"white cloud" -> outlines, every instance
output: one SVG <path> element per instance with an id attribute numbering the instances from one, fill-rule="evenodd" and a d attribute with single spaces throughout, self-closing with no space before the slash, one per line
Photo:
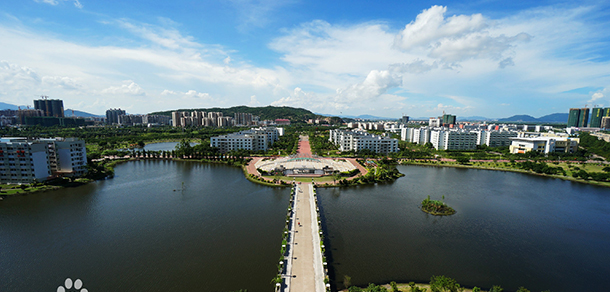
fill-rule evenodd
<path id="1" fill-rule="evenodd" d="M 52 5 L 58 5 L 58 4 L 57 0 L 34 0 L 39 3 L 44 3 Z"/>
<path id="2" fill-rule="evenodd" d="M 59 4 L 58 0 L 35 0 L 35 2 L 40 3 L 44 3 L 49 4 L 55 6 Z M 84 8 L 83 7 L 79 0 L 73 0 L 74 6 L 80 9 Z M 70 0 L 60 0 L 65 2 Z"/>
<path id="3" fill-rule="evenodd" d="M 161 93 L 162 96 L 171 95 L 176 95 L 180 93 L 173 91 L 169 90 L 165 89 L 167 90 L 163 90 Z"/>
<path id="4" fill-rule="evenodd" d="M 145 93 L 143 89 L 137 84 L 133 81 L 129 80 L 125 80 L 121 86 L 112 86 L 107 88 L 103 90 L 102 91 L 103 94 L 110 94 L 119 95 L 123 94 L 128 95 L 145 95 Z"/>
<path id="5" fill-rule="evenodd" d="M 262 105 L 261 104 L 258 100 L 256 96 L 257 95 L 253 95 L 250 97 L 250 101 L 248 105 L 253 107 L 258 106 Z"/>
<path id="6" fill-rule="evenodd" d="M 210 94 L 206 93 L 201 93 L 194 90 L 190 90 L 185 93 L 185 96 L 195 98 L 205 99 L 209 99 L 211 98 Z"/>
<path id="7" fill-rule="evenodd" d="M 512 60 L 510 61 L 502 56 L 516 43 L 530 40 L 530 34 L 520 33 L 512 37 L 508 37 L 502 34 L 498 35 L 492 34 L 489 29 L 493 26 L 493 22 L 487 19 L 480 14 L 466 15 L 458 15 L 445 18 L 446 7 L 440 6 L 433 6 L 429 9 L 425 10 L 417 16 L 416 20 L 406 25 L 404 29 L 397 35 L 394 41 L 394 46 L 400 50 L 426 52 L 428 56 L 446 63 L 454 63 L 476 58 L 488 58 L 494 60 L 504 59 L 500 64 L 501 69 L 511 64 Z"/>
<path id="8" fill-rule="evenodd" d="M 356 103 L 374 99 L 387 92 L 388 89 L 400 86 L 402 81 L 400 77 L 392 75 L 389 71 L 380 71 L 374 70 L 369 73 L 364 81 L 346 88 L 337 90 L 337 94 L 334 100 L 341 103 Z"/>
<path id="9" fill-rule="evenodd" d="M 605 89 L 599 90 L 591 95 L 591 99 L 587 102 L 587 104 L 592 105 L 597 105 L 600 103 L 601 99 L 603 99 L 608 96 L 610 90 L 609 90 L 607 86 Z"/>
<path id="10" fill-rule="evenodd" d="M 56 87 L 68 90 L 77 90 L 82 88 L 83 86 L 73 79 L 68 77 L 52 76 L 43 76 L 42 81 L 43 85 L 55 86 Z"/>
<path id="11" fill-rule="evenodd" d="M 403 50 L 408 50 L 419 47 L 428 47 L 440 40 L 448 38 L 458 38 L 483 29 L 488 27 L 488 21 L 480 14 L 474 14 L 470 16 L 465 15 L 453 16 L 446 19 L 444 17 L 447 8 L 442 6 L 434 6 L 421 12 L 416 18 L 416 20 L 406 25 L 404 29 L 395 38 L 394 45 Z"/>

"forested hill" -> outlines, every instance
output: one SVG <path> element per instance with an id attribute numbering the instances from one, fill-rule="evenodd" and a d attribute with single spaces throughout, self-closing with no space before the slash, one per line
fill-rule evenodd
<path id="1" fill-rule="evenodd" d="M 325 119 L 326 117 L 317 115 L 306 109 L 289 107 L 278 107 L 272 106 L 260 107 L 234 106 L 236 107 L 224 108 L 212 108 L 190 109 L 183 109 L 149 113 L 153 114 L 167 115 L 171 116 L 171 112 L 176 111 L 190 112 L 192 111 L 215 112 L 222 112 L 224 116 L 234 116 L 234 113 L 250 113 L 254 115 L 259 116 L 261 120 L 288 119 L 294 122 L 299 121 L 303 121 L 309 119 Z"/>

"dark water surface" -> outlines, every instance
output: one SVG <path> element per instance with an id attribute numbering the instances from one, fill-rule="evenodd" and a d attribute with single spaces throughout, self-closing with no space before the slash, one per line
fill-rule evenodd
<path id="1" fill-rule="evenodd" d="M 289 190 L 256 185 L 246 180 L 240 169 L 226 166 L 184 162 L 154 161 L 139 161 L 117 165 L 114 179 L 94 183 L 81 187 L 5 199 L 0 202 L 0 291 L 56 291 L 66 278 L 81 279 L 87 291 L 230 291 L 240 289 L 251 291 L 271 291 L 273 287 L 270 281 L 275 275 L 281 237 L 289 196 Z"/>
<path id="2" fill-rule="evenodd" d="M 344 275 L 351 276 L 353 285 L 363 286 L 368 283 L 409 282 L 429 282 L 431 275 L 445 275 L 456 279 L 462 285 L 489 288 L 493 285 L 501 285 L 505 290 L 514 291 L 521 285 L 533 291 L 608 291 L 610 284 L 610 189 L 565 181 L 515 173 L 479 170 L 410 166 L 399 166 L 399 170 L 407 175 L 390 184 L 351 188 L 320 189 L 318 193 L 332 255 L 331 263 L 338 288 L 342 287 Z M 445 202 L 458 211 L 455 215 L 447 217 L 435 217 L 422 212 L 418 207 L 422 200 L 429 195 L 435 200 L 445 196 Z"/>

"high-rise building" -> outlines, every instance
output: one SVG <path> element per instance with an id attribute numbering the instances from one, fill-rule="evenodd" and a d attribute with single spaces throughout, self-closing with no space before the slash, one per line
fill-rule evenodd
<path id="1" fill-rule="evenodd" d="M 456 123 L 456 116 L 454 115 L 448 114 L 444 114 L 442 117 L 442 125 L 448 127 L 446 126 L 455 125 Z"/>
<path id="2" fill-rule="evenodd" d="M 119 122 L 119 117 L 120 115 L 124 115 L 126 114 L 125 110 L 122 110 L 119 108 L 115 109 L 110 109 L 106 111 L 106 123 L 111 125 L 114 124 L 118 124 Z"/>
<path id="3" fill-rule="evenodd" d="M 64 117 L 64 113 L 63 102 L 62 100 L 54 99 L 50 99 L 46 96 L 42 96 L 43 98 L 38 100 L 34 100 L 34 105 L 35 109 L 42 111 L 44 116 L 51 117 Z"/>
<path id="4" fill-rule="evenodd" d="M 405 124 L 407 124 L 409 121 L 409 116 L 402 116 L 400 120 L 400 123 Z"/>
<path id="5" fill-rule="evenodd" d="M 589 109 L 587 108 L 571 108 L 569 112 L 569 115 L 567 127 L 586 127 L 588 126 L 589 114 Z"/>
<path id="6" fill-rule="evenodd" d="M 589 122 L 589 109 L 587 108 L 583 108 L 580 113 L 578 125 L 580 126 L 578 127 L 587 127 Z"/>
<path id="7" fill-rule="evenodd" d="M 601 128 L 608 130 L 610 130 L 610 115 L 608 116 L 602 117 L 600 127 Z"/>
<path id="8" fill-rule="evenodd" d="M 601 108 L 593 108 L 591 111 L 591 116 L 590 127 L 597 128 L 599 128 L 601 124 L 601 119 L 603 116 L 603 109 Z"/>

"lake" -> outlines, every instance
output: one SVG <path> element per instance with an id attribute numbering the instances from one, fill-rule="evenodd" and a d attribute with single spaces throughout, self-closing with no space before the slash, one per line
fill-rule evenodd
<path id="1" fill-rule="evenodd" d="M 275 276 L 289 195 L 288 188 L 272 188 L 248 182 L 239 168 L 194 162 L 150 161 L 125 162 L 116 166 L 114 178 L 74 188 L 10 198 L 0 201 L 0 291 L 56 291 L 66 278 L 81 279 L 88 291 L 231 291 L 242 289 L 250 291 L 272 291 L 271 279 Z M 507 172 L 414 166 L 398 166 L 399 170 L 406 175 L 392 183 L 348 188 L 318 189 L 331 271 L 336 288 L 342 288 L 343 275 L 350 276 L 354 285 L 408 281 L 429 282 L 431 275 L 445 275 L 456 279 L 462 285 L 488 288 L 499 284 L 508 291 L 524 286 L 532 291 L 604 291 L 610 282 L 610 189 L 554 179 Z M 450 217 L 435 217 L 422 212 L 418 206 L 428 194 L 434 199 L 443 199 L 458 212 Z"/>
<path id="2" fill-rule="evenodd" d="M 138 161 L 117 165 L 113 179 L 93 183 L 85 186 L 38 194 L 8 198 L 0 202 L 0 291 L 56 291 L 66 278 L 81 279 L 87 291 L 231 291 L 241 289 L 252 291 L 272 291 L 273 285 L 269 283 L 275 275 L 289 195 L 288 189 L 266 187 L 248 182 L 239 168 L 194 162 Z"/>
<path id="3" fill-rule="evenodd" d="M 365 286 L 369 283 L 410 282 L 429 282 L 432 275 L 444 275 L 454 278 L 464 286 L 479 286 L 488 289 L 493 285 L 499 285 L 508 290 L 515 290 L 521 285 L 533 291 L 605 291 L 610 283 L 610 189 L 555 179 L 508 172 L 466 169 L 413 166 L 398 166 L 399 171 L 407 175 L 392 183 L 350 188 L 319 189 L 318 193 L 332 258 L 330 262 L 337 287 L 342 288 L 344 275 L 351 276 L 353 285 Z M 426 214 L 419 209 L 420 202 L 429 195 L 434 199 L 443 199 L 458 212 L 453 216 L 439 217 Z"/>

